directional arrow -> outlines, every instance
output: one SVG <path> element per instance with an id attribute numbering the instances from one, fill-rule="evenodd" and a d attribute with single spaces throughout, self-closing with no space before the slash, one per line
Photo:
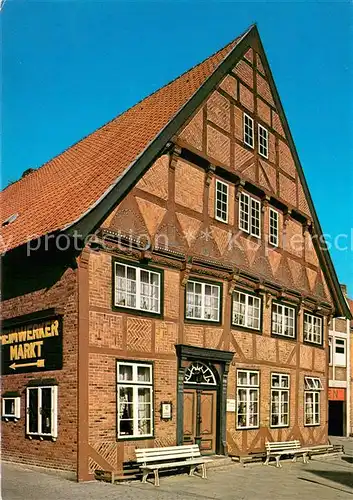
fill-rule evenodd
<path id="1" fill-rule="evenodd" d="M 37 362 L 24 363 L 20 364 L 21 363 L 13 363 L 8 367 L 14 370 L 18 369 L 16 368 L 21 368 L 33 366 L 41 367 L 41 368 L 45 366 L 45 360 L 43 359 L 39 360 L 35 361 Z"/>

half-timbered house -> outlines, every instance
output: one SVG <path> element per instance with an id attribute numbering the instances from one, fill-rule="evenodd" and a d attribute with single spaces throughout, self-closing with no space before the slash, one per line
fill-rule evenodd
<path id="1" fill-rule="evenodd" d="M 6 459 L 77 471 L 78 480 L 90 479 L 96 470 L 123 471 L 124 465 L 134 459 L 134 448 L 199 442 L 203 454 L 239 455 L 264 449 L 265 440 L 301 439 L 302 444 L 327 443 L 328 329 L 332 317 L 350 315 L 323 239 L 320 225 L 257 28 L 253 26 L 242 36 L 33 172 L 29 173 L 2 193 L 3 293 L 2 311 L 3 383 L 3 455 Z"/>

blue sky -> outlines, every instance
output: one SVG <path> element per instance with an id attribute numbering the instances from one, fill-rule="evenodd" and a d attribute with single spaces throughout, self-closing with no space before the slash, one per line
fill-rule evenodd
<path id="1" fill-rule="evenodd" d="M 340 245 L 349 247 L 345 252 L 334 248 L 331 252 L 340 281 L 349 285 L 349 292 L 353 295 L 353 238 L 351 234 L 353 223 L 353 102 L 352 98 L 353 70 L 353 4 L 348 2 L 300 2 L 142 1 L 28 1 L 6 0 L 2 15 L 2 75 L 2 186 L 18 178 L 26 168 L 37 167 L 153 91 L 229 42 L 253 23 L 257 23 L 297 147 L 324 233 L 330 235 L 331 241 L 341 233 L 348 236 L 340 239 Z"/>

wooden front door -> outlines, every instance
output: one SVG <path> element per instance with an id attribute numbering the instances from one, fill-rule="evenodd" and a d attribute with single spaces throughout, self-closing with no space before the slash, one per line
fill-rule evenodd
<path id="1" fill-rule="evenodd" d="M 217 405 L 217 394 L 215 390 L 190 389 L 184 388 L 184 411 L 183 438 L 185 444 L 192 443 L 199 444 L 200 448 L 202 454 L 212 454 L 216 453 Z"/>

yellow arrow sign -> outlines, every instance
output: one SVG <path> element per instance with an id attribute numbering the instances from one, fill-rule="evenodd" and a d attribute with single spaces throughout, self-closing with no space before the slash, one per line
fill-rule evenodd
<path id="1" fill-rule="evenodd" d="M 21 364 L 17 363 L 13 363 L 8 367 L 14 370 L 18 369 L 16 368 L 21 368 L 33 366 L 41 367 L 41 368 L 45 366 L 45 360 L 43 359 L 39 360 L 35 361 L 37 362 L 23 363 Z"/>

